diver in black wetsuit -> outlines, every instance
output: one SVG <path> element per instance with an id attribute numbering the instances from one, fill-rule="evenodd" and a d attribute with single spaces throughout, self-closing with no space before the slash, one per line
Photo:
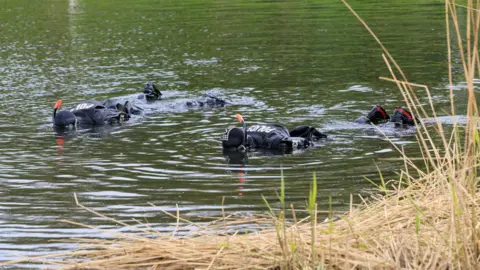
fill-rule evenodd
<path id="1" fill-rule="evenodd" d="M 417 118 L 403 107 L 396 107 L 393 112 L 391 117 L 388 115 L 383 107 L 379 105 L 375 105 L 371 110 L 366 116 L 361 116 L 354 121 L 357 123 L 370 124 L 377 124 L 385 122 L 391 122 L 395 124 L 395 127 L 401 128 L 404 127 L 409 128 L 407 127 L 415 126 L 415 122 L 419 122 Z"/>
<path id="2" fill-rule="evenodd" d="M 156 88 L 155 84 L 151 82 L 146 82 L 143 93 L 136 96 L 135 100 L 128 100 L 125 98 L 113 98 L 105 101 L 106 106 L 112 108 L 116 108 L 119 103 L 131 111 L 128 112 L 135 114 L 136 111 L 141 111 L 142 109 L 135 105 L 139 101 L 155 101 L 161 99 L 162 93 Z M 221 107 L 226 105 L 228 103 L 226 101 L 211 95 L 205 93 L 204 97 L 186 101 L 184 105 L 190 108 L 195 107 Z M 126 101 L 130 102 L 131 106 L 127 106 Z"/>
<path id="3" fill-rule="evenodd" d="M 140 104 L 142 103 L 156 101 L 161 99 L 162 94 L 157 88 L 155 84 L 151 82 L 147 82 L 144 88 L 143 93 L 132 95 L 113 98 L 108 99 L 102 103 L 108 108 L 124 110 L 128 114 L 140 114 L 143 110 Z"/>
<path id="4" fill-rule="evenodd" d="M 92 100 L 88 100 L 80 103 L 73 107 L 73 108 L 61 110 L 57 112 L 59 106 L 54 108 L 53 119 L 54 126 L 58 128 L 71 126 L 74 127 L 96 126 L 108 124 L 120 124 L 124 121 L 128 120 L 131 116 L 123 109 L 115 109 L 106 107 L 103 103 Z"/>
<path id="5" fill-rule="evenodd" d="M 72 108 L 63 110 L 57 112 L 62 102 L 58 101 L 54 108 L 53 119 L 54 126 L 58 128 L 70 126 L 76 127 L 81 126 L 96 126 L 108 124 L 120 124 L 130 118 L 132 114 L 139 114 L 142 110 L 136 102 L 131 102 L 133 98 L 122 97 L 109 99 L 104 102 L 100 102 L 93 100 L 85 101 L 78 104 Z M 145 101 L 150 101 L 159 100 L 162 94 L 153 83 L 147 81 L 143 93 L 136 95 L 134 100 Z"/>
<path id="6" fill-rule="evenodd" d="M 283 149 L 288 150 L 303 149 L 312 146 L 314 141 L 328 136 L 325 134 L 310 126 L 299 126 L 290 131 L 282 125 L 274 124 L 261 124 L 248 127 L 245 133 L 245 128 L 233 127 L 227 128 L 222 139 L 222 146 L 224 149 L 235 150 L 248 150 L 257 148 L 270 149 Z"/>
<path id="7" fill-rule="evenodd" d="M 93 100 L 82 102 L 70 109 L 62 110 L 57 112 L 62 101 L 55 106 L 53 116 L 53 122 L 55 127 L 80 126 L 97 126 L 107 124 L 119 124 L 130 119 L 131 115 L 136 114 L 142 114 L 142 103 L 156 101 L 161 99 L 162 93 L 156 88 L 155 84 L 151 82 L 146 82 L 143 93 L 121 97 L 113 98 L 107 100 L 103 102 L 99 102 Z M 210 107 L 223 106 L 228 103 L 221 99 L 207 95 L 203 98 L 185 102 L 185 106 L 190 107 L 202 107 L 206 106 Z"/>
<path id="8" fill-rule="evenodd" d="M 320 138 L 326 138 L 327 136 L 311 126 L 299 126 L 289 132 L 283 125 L 269 124 L 266 125 L 255 125 L 248 128 L 245 133 L 245 128 L 233 127 L 228 128 L 222 138 L 222 145 L 224 149 L 243 149 L 248 148 L 279 149 L 300 149 L 309 147 L 314 141 Z M 396 107 L 391 117 L 386 112 L 380 105 L 376 105 L 372 109 L 366 116 L 361 116 L 355 120 L 356 123 L 373 124 L 378 124 L 384 122 L 391 122 L 395 124 L 395 127 L 407 127 L 414 126 L 418 119 L 403 107 Z M 243 123 L 243 117 L 240 121 Z"/>

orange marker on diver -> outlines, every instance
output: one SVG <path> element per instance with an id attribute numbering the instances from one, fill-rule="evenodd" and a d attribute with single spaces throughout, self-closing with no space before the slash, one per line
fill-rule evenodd
<path id="1" fill-rule="evenodd" d="M 54 118 L 56 115 L 57 110 L 59 109 L 62 103 L 62 102 L 61 98 L 60 100 L 58 100 L 54 106 L 53 115 Z"/>
<path id="2" fill-rule="evenodd" d="M 56 149 L 60 151 L 63 150 L 64 140 L 63 136 L 59 136 L 56 141 L 57 143 L 58 148 Z M 55 103 L 54 108 L 53 117 L 55 117 L 56 113 L 56 112 L 60 107 L 62 103 L 62 100 L 60 99 Z"/>
<path id="3" fill-rule="evenodd" d="M 58 109 L 61 105 L 62 104 L 62 100 L 61 99 L 57 101 L 54 107 L 54 109 Z"/>
<path id="4" fill-rule="evenodd" d="M 240 114 L 236 114 L 236 117 L 239 122 L 242 123 L 243 129 L 244 127 L 245 139 L 245 143 L 247 140 L 247 131 L 246 122 L 244 120 L 243 116 Z"/>

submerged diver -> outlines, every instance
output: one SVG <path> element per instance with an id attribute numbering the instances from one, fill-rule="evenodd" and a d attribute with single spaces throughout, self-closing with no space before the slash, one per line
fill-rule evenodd
<path id="1" fill-rule="evenodd" d="M 415 122 L 418 122 L 417 118 L 412 114 L 404 108 L 399 106 L 395 108 L 393 112 L 391 117 L 388 115 L 383 107 L 379 105 L 375 105 L 371 110 L 366 116 L 361 116 L 354 121 L 357 123 L 370 124 L 377 124 L 387 122 L 391 122 L 395 124 L 395 127 L 404 127 L 409 128 L 407 127 L 415 126 Z"/>
<path id="2" fill-rule="evenodd" d="M 282 125 L 276 124 L 259 124 L 246 128 L 245 122 L 241 116 L 242 115 L 237 115 L 237 119 L 243 124 L 243 128 L 235 127 L 230 127 L 226 129 L 222 139 L 222 146 L 224 149 L 237 150 L 247 150 L 259 148 L 268 149 L 302 149 L 307 148 L 313 145 L 313 142 L 321 138 L 327 138 L 326 134 L 322 133 L 315 128 L 310 126 L 298 126 L 290 131 Z"/>
<path id="3" fill-rule="evenodd" d="M 62 102 L 60 99 L 55 105 L 53 115 L 53 123 L 56 128 L 75 127 L 86 127 L 103 125 L 108 124 L 112 125 L 116 124 L 120 124 L 130 119 L 132 115 L 143 113 L 142 104 L 162 99 L 161 98 L 162 94 L 156 87 L 154 83 L 146 82 L 143 93 L 122 97 L 112 98 L 102 102 L 91 100 L 82 102 L 71 108 L 58 111 Z M 219 106 L 223 106 L 228 103 L 221 99 L 208 95 L 204 98 L 186 102 L 184 106 L 191 107 L 202 107 L 207 106 L 212 107 Z"/>

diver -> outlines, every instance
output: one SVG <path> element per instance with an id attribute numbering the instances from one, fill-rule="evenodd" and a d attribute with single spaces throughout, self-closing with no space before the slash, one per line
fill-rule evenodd
<path id="1" fill-rule="evenodd" d="M 227 128 L 222 138 L 222 146 L 224 149 L 245 151 L 245 150 L 258 149 L 283 149 L 287 150 L 304 149 L 313 146 L 314 141 L 327 137 L 327 135 L 310 126 L 299 126 L 289 131 L 287 128 L 282 125 L 276 124 L 259 124 L 251 126 L 247 128 L 242 116 L 237 113 L 237 119 L 243 124 L 242 128 L 234 126 Z"/>
<path id="2" fill-rule="evenodd" d="M 62 100 L 59 100 L 55 105 L 53 113 L 53 123 L 56 128 L 73 128 L 91 126 L 96 126 L 108 124 L 120 124 L 129 119 L 130 115 L 124 105 L 118 105 L 116 109 L 107 107 L 101 102 L 93 100 L 84 101 L 69 109 L 57 110 L 61 107 Z"/>
<path id="3" fill-rule="evenodd" d="M 327 135 L 310 126 L 299 126 L 290 131 L 282 125 L 274 124 L 270 124 L 256 125 L 246 128 L 245 123 L 241 115 L 237 115 L 237 120 L 243 124 L 244 128 L 234 127 L 230 127 L 226 129 L 222 139 L 222 147 L 225 149 L 235 149 L 240 150 L 260 148 L 267 149 L 304 149 L 312 146 L 315 141 L 322 138 L 326 138 Z M 414 126 L 418 119 L 406 109 L 402 107 L 396 107 L 393 112 L 391 118 L 382 106 L 376 104 L 366 116 L 361 116 L 355 120 L 356 123 L 369 124 L 376 124 L 389 122 L 394 123 L 396 128 L 406 128 Z"/>
<path id="4" fill-rule="evenodd" d="M 410 127 L 415 126 L 415 123 L 419 121 L 414 115 L 404 108 L 399 106 L 395 107 L 391 117 L 388 115 L 383 107 L 379 105 L 375 105 L 371 110 L 366 116 L 361 116 L 355 120 L 356 123 L 369 124 L 376 124 L 390 122 L 395 124 L 395 127 L 400 128 L 406 128 Z"/>
<path id="5" fill-rule="evenodd" d="M 61 104 L 61 100 L 57 101 L 53 113 L 53 123 L 55 127 L 83 127 L 96 126 L 108 124 L 120 124 L 130 119 L 132 115 L 142 114 L 143 110 L 142 105 L 148 102 L 153 102 L 161 99 L 162 94 L 152 82 L 146 82 L 143 93 L 107 99 L 103 102 L 92 100 L 82 102 L 71 108 L 58 111 Z M 193 100 L 186 101 L 185 106 L 190 107 L 210 107 L 225 106 L 228 102 L 213 96 L 205 95 L 205 97 Z"/>
<path id="6" fill-rule="evenodd" d="M 104 106 L 111 109 L 123 109 L 128 115 L 135 114 L 141 114 L 143 111 L 141 104 L 143 103 L 156 101 L 161 99 L 162 94 L 157 88 L 155 84 L 151 82 L 146 82 L 144 88 L 143 93 L 112 98 L 108 99 L 103 102 Z"/>
<path id="7" fill-rule="evenodd" d="M 150 101 L 159 100 L 162 94 L 152 82 L 146 82 L 143 93 L 137 95 L 134 99 L 127 97 L 121 97 L 108 99 L 103 102 L 92 100 L 85 101 L 78 104 L 71 108 L 58 111 L 62 102 L 61 100 L 57 101 L 54 108 L 53 115 L 53 125 L 58 128 L 71 126 L 75 127 L 94 126 L 98 126 L 108 124 L 120 124 L 130 119 L 132 114 L 141 114 L 142 108 L 134 101 Z"/>

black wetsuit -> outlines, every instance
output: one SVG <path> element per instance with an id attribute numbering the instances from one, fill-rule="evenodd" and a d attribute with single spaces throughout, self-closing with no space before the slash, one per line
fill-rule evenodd
<path id="1" fill-rule="evenodd" d="M 325 138 L 328 136 L 309 126 L 300 126 L 290 131 L 282 125 L 274 124 L 260 124 L 247 127 L 246 136 L 243 128 L 234 127 L 227 129 L 223 137 L 222 144 L 223 148 L 228 149 L 236 149 L 244 147 L 253 148 L 278 149 L 300 149 L 310 147 L 313 141 L 320 138 Z"/>
<path id="2" fill-rule="evenodd" d="M 162 93 L 156 88 L 155 84 L 151 82 L 146 82 L 143 93 L 107 99 L 105 102 L 91 101 L 86 101 L 81 103 L 70 109 L 62 110 L 57 112 L 58 108 L 54 109 L 53 122 L 56 127 L 79 126 L 97 126 L 99 125 L 121 123 L 129 119 L 134 114 L 141 114 L 146 103 L 161 100 Z M 189 100 L 185 102 L 185 107 L 210 107 L 223 106 L 228 103 L 221 99 L 207 95 L 206 94 L 205 97 L 193 100 Z"/>
<path id="3" fill-rule="evenodd" d="M 133 95 L 114 98 L 108 99 L 102 103 L 105 107 L 113 110 L 117 110 L 125 112 L 129 116 L 133 114 L 137 115 L 143 112 L 142 104 L 148 102 L 144 94 L 139 94 L 137 95 Z"/>
<path id="4" fill-rule="evenodd" d="M 148 81 L 145 85 L 143 93 L 107 99 L 104 103 L 105 106 L 111 109 L 116 109 L 124 111 L 128 114 L 140 114 L 143 110 L 141 105 L 149 102 L 161 100 L 162 94 L 156 87 L 154 83 Z M 185 101 L 185 106 L 190 108 L 193 107 L 212 107 L 223 106 L 227 104 L 227 102 L 214 96 L 208 95 L 206 93 L 204 97 Z"/>
<path id="5" fill-rule="evenodd" d="M 94 126 L 108 124 L 120 124 L 130 118 L 130 115 L 123 111 L 117 109 L 106 107 L 104 103 L 92 100 L 88 100 L 80 103 L 73 107 L 74 108 L 67 109 L 75 115 L 78 126 Z"/>
<path id="6" fill-rule="evenodd" d="M 255 125 L 247 127 L 247 146 L 254 148 L 281 148 L 282 144 L 286 144 L 291 142 L 291 140 L 289 132 L 284 126 L 275 124 L 269 124 L 267 125 Z M 302 139 L 301 144 L 306 144 Z"/>
<path id="7" fill-rule="evenodd" d="M 156 101 L 161 99 L 162 93 L 156 88 L 155 84 L 151 82 L 144 83 L 145 84 L 143 93 L 113 98 L 108 99 L 103 102 L 104 106 L 110 109 L 117 110 L 124 112 L 129 116 L 132 114 L 140 114 L 143 110 L 141 104 L 144 104 L 148 102 Z"/>
<path id="8" fill-rule="evenodd" d="M 369 124 L 378 124 L 384 122 L 391 122 L 395 124 L 395 127 L 407 127 L 414 126 L 418 119 L 412 114 L 404 108 L 399 106 L 395 108 L 393 112 L 391 117 L 387 114 L 383 107 L 379 105 L 375 105 L 371 110 L 366 116 L 361 116 L 355 120 L 356 123 Z"/>

